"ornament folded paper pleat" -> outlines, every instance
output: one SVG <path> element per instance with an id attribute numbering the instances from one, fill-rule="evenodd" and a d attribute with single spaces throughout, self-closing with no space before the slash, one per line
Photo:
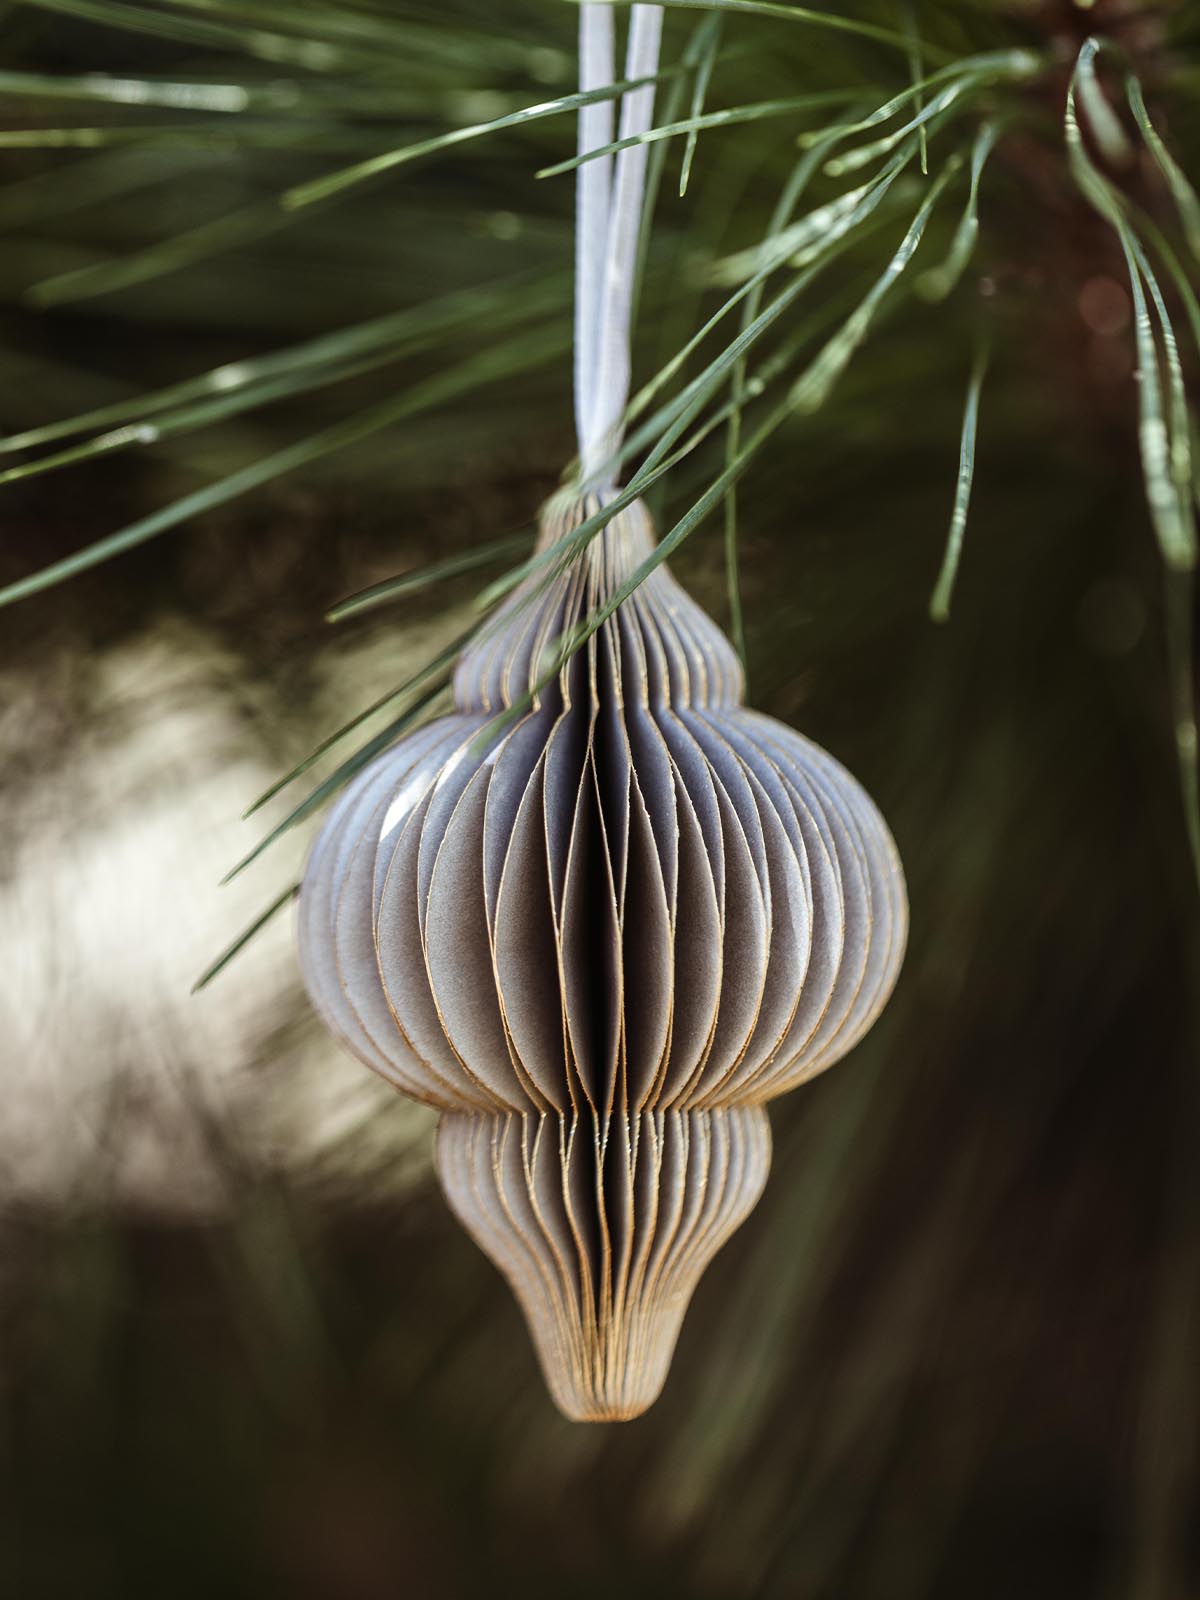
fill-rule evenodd
<path id="1" fill-rule="evenodd" d="M 886 825 L 865 791 L 832 757 L 782 724 L 743 708 L 741 663 L 719 628 L 659 565 L 540 690 L 546 655 L 614 592 L 654 547 L 648 512 L 634 501 L 551 580 L 528 578 L 459 661 L 454 680 L 455 712 L 399 742 L 347 788 L 317 838 L 301 888 L 300 941 L 304 977 L 322 1018 L 353 1052 L 404 1092 L 443 1110 L 437 1170 L 454 1211 L 509 1279 L 526 1314 L 553 1397 L 568 1416 L 595 1419 L 635 1416 L 659 1393 L 688 1298 L 708 1261 L 758 1200 L 770 1160 L 763 1103 L 833 1064 L 867 1031 L 893 987 L 903 954 L 908 912 L 900 864 Z M 558 501 L 543 518 L 542 549 L 596 510 L 596 501 Z"/>

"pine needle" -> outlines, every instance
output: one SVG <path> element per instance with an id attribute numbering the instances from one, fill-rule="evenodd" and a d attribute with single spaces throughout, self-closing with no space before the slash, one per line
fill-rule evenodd
<path id="1" fill-rule="evenodd" d="M 682 65 L 664 69 L 648 77 L 615 82 L 598 89 L 578 92 L 529 106 L 503 116 L 456 129 L 448 133 L 388 152 L 287 190 L 278 202 L 285 211 L 293 212 L 342 194 L 349 189 L 379 177 L 399 167 L 493 133 L 576 110 L 583 106 L 620 98 L 627 90 L 663 81 L 683 71 Z"/>
<path id="2" fill-rule="evenodd" d="M 909 121 L 889 134 L 830 158 L 825 165 L 825 171 L 832 176 L 840 176 L 857 170 L 887 155 L 911 133 L 926 134 L 930 124 L 940 118 L 954 106 L 986 85 L 987 79 L 971 77 L 951 84 L 944 88 Z"/>
<path id="3" fill-rule="evenodd" d="M 691 105 L 691 118 L 698 119 L 702 114 L 708 88 L 720 48 L 723 19 L 720 13 L 715 13 L 702 21 L 699 45 L 699 61 L 697 66 Z M 681 199 L 686 196 L 699 136 L 699 127 L 693 127 L 688 134 L 681 167 L 679 194 Z"/>
<path id="4" fill-rule="evenodd" d="M 832 13 L 820 12 L 808 8 L 779 3 L 775 0 L 658 0 L 661 4 L 677 9 L 695 9 L 728 12 L 746 16 L 760 16 L 798 24 L 817 26 L 863 38 L 907 52 L 910 42 L 903 33 L 885 27 Z M 945 58 L 949 53 L 926 44 L 926 53 Z M 612 0 L 613 4 L 626 5 L 634 4 L 637 0 Z"/>
<path id="5" fill-rule="evenodd" d="M 1100 83 L 1096 69 L 1096 59 L 1105 46 L 1102 41 L 1093 37 L 1085 42 L 1078 57 L 1073 78 L 1073 89 L 1077 92 L 1079 104 L 1085 114 L 1095 140 L 1105 158 L 1116 167 L 1127 167 L 1133 159 L 1132 146 Z"/>
<path id="6" fill-rule="evenodd" d="M 1148 507 L 1167 569 L 1167 643 L 1177 754 L 1187 830 L 1197 881 L 1200 885 L 1200 773 L 1193 677 L 1194 667 L 1192 610 L 1197 553 L 1196 514 L 1200 493 L 1192 468 L 1191 431 L 1180 356 L 1168 309 L 1141 242 L 1127 216 L 1122 197 L 1092 162 L 1081 137 L 1075 109 L 1075 92 L 1093 66 L 1099 42 L 1089 39 L 1081 50 L 1067 95 L 1064 128 L 1071 169 L 1084 195 L 1116 232 L 1128 270 L 1134 315 L 1140 417 L 1139 434 Z M 1167 403 L 1164 409 L 1164 376 L 1155 339 L 1151 307 L 1162 339 Z M 1195 316 L 1194 299 L 1188 287 L 1189 315 Z"/>
<path id="7" fill-rule="evenodd" d="M 1126 79 L 1127 97 L 1133 116 L 1151 154 L 1162 173 L 1177 207 L 1186 239 L 1193 257 L 1200 261 L 1200 197 L 1154 127 L 1146 108 L 1141 85 L 1135 74 L 1129 73 Z"/>
<path id="8" fill-rule="evenodd" d="M 334 605 L 326 614 L 326 620 L 335 623 L 387 603 L 419 593 L 447 579 L 473 571 L 507 557 L 527 551 L 530 541 L 528 532 L 516 536 L 485 542 L 459 554 L 383 581 L 348 597 Z"/>
<path id="9" fill-rule="evenodd" d="M 908 51 L 910 74 L 916 89 L 915 104 L 918 114 L 922 108 L 922 92 L 918 87 L 924 74 L 923 59 L 920 36 L 917 29 L 912 7 L 906 0 L 902 0 L 900 8 L 904 32 L 909 41 Z M 929 172 L 928 155 L 928 134 L 926 125 L 920 124 L 920 168 L 923 175 L 927 177 Z"/>
<path id="10" fill-rule="evenodd" d="M 919 103 L 926 91 L 933 89 L 962 88 L 975 81 L 990 83 L 1008 80 L 1021 81 L 1039 73 L 1046 65 L 1044 59 L 1029 50 L 1007 50 L 967 56 L 898 92 L 868 113 L 853 122 L 831 125 L 821 130 L 801 136 L 800 145 L 806 148 L 819 142 L 824 144 L 868 131 L 889 121 L 910 104 Z"/>
<path id="11" fill-rule="evenodd" d="M 931 620 L 942 622 L 949 621 L 951 600 L 960 562 L 974 476 L 979 399 L 990 355 L 989 347 L 983 342 L 977 355 L 969 381 L 962 425 L 958 472 L 950 525 L 942 567 L 930 603 Z"/>
<path id="12" fill-rule="evenodd" d="M 82 76 L 54 75 L 0 69 L 0 94 L 97 102 L 125 107 L 157 107 L 223 114 L 240 114 L 256 105 L 286 106 L 289 98 L 267 88 L 254 91 L 244 85 L 197 80 L 190 82 L 114 76 L 101 72 Z"/>
<path id="13" fill-rule="evenodd" d="M 980 180 L 985 163 L 999 140 L 1001 129 L 997 122 L 987 121 L 980 126 L 971 155 L 969 194 L 963 213 L 943 262 L 921 274 L 914 284 L 918 295 L 931 302 L 938 302 L 948 297 L 960 280 L 973 254 L 979 233 L 978 208 Z"/>
<path id="14" fill-rule="evenodd" d="M 649 144 L 702 130 L 747 123 L 846 103 L 861 96 L 861 89 L 817 91 L 810 94 L 748 104 L 693 116 L 671 123 L 656 126 L 642 133 L 618 140 L 542 168 L 536 175 L 540 180 L 561 175 L 594 160 L 643 144 Z"/>
<path id="15" fill-rule="evenodd" d="M 1192 567 L 1196 559 L 1195 517 L 1190 495 L 1182 496 L 1178 479 L 1180 444 L 1171 436 L 1174 419 L 1164 412 L 1164 382 L 1144 280 L 1157 307 L 1163 304 L 1156 281 L 1124 210 L 1121 197 L 1094 164 L 1081 137 L 1076 111 L 1076 90 L 1086 66 L 1091 63 L 1099 46 L 1093 39 L 1083 46 L 1068 91 L 1064 117 L 1064 128 L 1070 167 L 1082 193 L 1115 230 L 1126 262 L 1133 305 L 1140 419 L 1139 436 L 1148 506 L 1165 562 L 1178 570 Z M 1163 305 L 1163 337 L 1166 341 L 1172 391 L 1182 380 L 1174 375 L 1179 362 L 1174 336 Z"/>
<path id="16" fill-rule="evenodd" d="M 288 886 L 205 970 L 192 986 L 191 994 L 196 994 L 206 987 L 286 905 L 290 904 L 299 894 L 300 884 L 296 882 Z"/>

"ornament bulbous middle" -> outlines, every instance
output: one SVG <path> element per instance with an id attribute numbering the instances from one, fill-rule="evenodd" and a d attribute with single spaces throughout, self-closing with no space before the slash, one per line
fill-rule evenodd
<path id="1" fill-rule="evenodd" d="M 649 514 L 637 501 L 617 515 L 549 585 L 527 579 L 458 662 L 454 711 L 380 755 L 342 795 L 315 842 L 300 891 L 300 954 L 306 985 L 324 1021 L 357 1056 L 404 1092 L 444 1111 L 437 1167 L 452 1207 L 510 1280 L 526 1314 L 552 1394 L 568 1416 L 633 1416 L 658 1394 L 686 1303 L 706 1263 L 758 1200 L 770 1160 L 762 1103 L 832 1065 L 864 1034 L 892 991 L 903 954 L 908 911 L 899 859 L 885 823 L 864 789 L 831 756 L 781 723 L 744 708 L 741 663 L 719 628 L 659 565 L 540 690 L 544 654 L 610 597 L 654 547 Z M 557 500 L 543 518 L 543 548 L 593 513 L 596 502 Z M 671 1241 L 699 1187 L 710 1191 L 710 1216 L 673 1255 Z M 527 711 L 499 718 L 533 692 Z"/>

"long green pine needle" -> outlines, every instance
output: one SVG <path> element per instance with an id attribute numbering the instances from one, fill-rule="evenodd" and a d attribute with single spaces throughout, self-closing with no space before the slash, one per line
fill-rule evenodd
<path id="1" fill-rule="evenodd" d="M 628 90 L 650 83 L 659 83 L 682 72 L 682 65 L 666 68 L 647 78 L 615 82 L 598 89 L 577 92 L 532 105 L 506 115 L 456 129 L 451 132 L 393 150 L 314 180 L 292 187 L 283 194 L 279 203 L 285 211 L 295 211 L 342 194 L 348 190 L 405 165 L 490 134 L 569 112 L 584 106 L 618 98 Z"/>
<path id="2" fill-rule="evenodd" d="M 690 114 L 693 120 L 699 118 L 703 113 L 706 96 L 720 48 L 723 19 L 719 11 L 701 21 L 698 41 L 699 59 L 695 74 Z M 688 132 L 681 168 L 678 193 L 681 199 L 686 196 L 698 143 L 699 127 L 694 127 Z"/>
<path id="3" fill-rule="evenodd" d="M 507 557 L 528 551 L 530 539 L 527 533 L 486 542 L 438 562 L 430 564 L 377 583 L 336 603 L 326 614 L 326 620 L 335 623 L 377 607 L 421 592 L 445 580 L 473 571 Z"/>
<path id="4" fill-rule="evenodd" d="M 1118 193 L 1094 163 L 1083 140 L 1076 111 L 1076 96 L 1080 75 L 1100 47 L 1094 38 L 1084 44 L 1068 89 L 1064 114 L 1064 131 L 1070 168 L 1085 198 L 1113 228 L 1125 258 L 1132 298 L 1138 375 L 1139 435 L 1148 508 L 1167 565 L 1183 569 L 1194 565 L 1196 558 L 1195 526 L 1190 512 L 1184 513 L 1172 467 L 1173 451 L 1168 417 L 1164 411 L 1164 385 L 1150 309 L 1143 283 L 1144 256 L 1138 261 L 1139 246 Z"/>
<path id="5" fill-rule="evenodd" d="M 809 8 L 780 3 L 776 0 L 658 0 L 662 4 L 672 8 L 720 11 L 748 16 L 759 16 L 796 24 L 817 26 L 871 40 L 907 52 L 909 48 L 909 40 L 903 32 L 834 13 L 816 11 Z M 927 53 L 944 59 L 949 53 L 927 43 L 924 48 Z M 627 5 L 637 3 L 637 0 L 613 0 L 614 4 Z"/>
<path id="6" fill-rule="evenodd" d="M 1200 197 L 1156 130 L 1148 114 L 1141 85 L 1135 74 L 1129 73 L 1126 79 L 1127 98 L 1136 123 L 1154 160 L 1162 173 L 1177 207 L 1187 243 L 1193 256 L 1200 262 Z"/>
<path id="7" fill-rule="evenodd" d="M 845 103 L 861 96 L 861 89 L 820 91 L 809 94 L 747 104 L 693 116 L 670 123 L 657 125 L 643 133 L 620 139 L 540 169 L 535 176 L 541 179 L 562 175 L 596 159 L 642 144 L 648 144 L 704 130 L 762 120 Z"/>
<path id="8" fill-rule="evenodd" d="M 298 882 L 290 885 L 246 928 L 236 938 L 205 970 L 195 982 L 191 991 L 194 995 L 203 989 L 222 972 L 225 968 L 261 930 L 267 926 L 284 907 L 292 902 L 299 895 L 300 886 Z"/>
<path id="9" fill-rule="evenodd" d="M 986 342 L 981 345 L 970 375 L 962 423 L 958 471 L 949 530 L 943 562 L 930 603 L 930 617 L 937 622 L 949 621 L 952 596 L 960 563 L 974 477 L 979 405 L 980 395 L 989 359 L 989 348 Z"/>
<path id="10" fill-rule="evenodd" d="M 979 232 L 978 208 L 981 176 L 988 157 L 998 142 L 1002 131 L 998 122 L 989 120 L 981 124 L 972 150 L 968 199 L 943 262 L 921 274 L 914 284 L 918 295 L 934 303 L 946 298 L 958 284 L 974 252 Z"/>

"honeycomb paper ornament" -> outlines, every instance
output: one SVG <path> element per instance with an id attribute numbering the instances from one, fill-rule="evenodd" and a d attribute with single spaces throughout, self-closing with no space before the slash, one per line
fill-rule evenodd
<path id="1" fill-rule="evenodd" d="M 866 1031 L 893 987 L 903 951 L 907 913 L 900 865 L 886 825 L 864 790 L 832 757 L 782 724 L 743 708 L 741 667 L 727 639 L 660 566 L 537 693 L 542 650 L 601 605 L 653 547 L 648 514 L 635 501 L 541 594 L 534 578 L 513 594 L 485 642 L 465 650 L 454 679 L 457 712 L 408 737 L 370 766 L 344 794 L 319 835 L 302 884 L 300 938 L 304 978 L 323 1018 L 353 1051 L 403 1091 L 442 1110 L 436 1167 L 453 1210 L 509 1279 L 525 1311 L 553 1396 L 572 1418 L 637 1415 L 659 1393 L 689 1297 L 707 1262 L 759 1199 L 771 1152 L 763 1103 L 831 1065 Z M 591 507 L 558 507 L 542 525 L 546 545 Z M 496 715 L 533 692 L 529 711 L 499 728 Z"/>
<path id="2" fill-rule="evenodd" d="M 436 1170 L 455 1215 L 506 1276 L 524 1312 L 553 1398 L 568 1418 L 603 1421 L 639 1415 L 660 1393 L 690 1296 L 709 1261 L 755 1206 L 769 1173 L 771 1136 L 764 1104 L 840 1059 L 866 1031 L 892 991 L 902 957 L 908 916 L 901 867 L 887 827 L 866 792 L 830 755 L 779 722 L 744 708 L 742 667 L 727 638 L 660 563 L 597 627 L 594 621 L 655 548 L 649 515 L 639 499 L 611 513 L 628 373 L 628 317 L 645 145 L 580 167 L 576 312 L 576 402 L 584 487 L 556 498 L 543 516 L 539 550 L 548 553 L 460 658 L 454 677 L 455 711 L 399 741 L 345 790 L 317 838 L 301 886 L 299 939 L 304 978 L 321 1017 L 350 1050 L 406 1094 L 440 1109 Z M 611 8 L 584 4 L 580 20 L 583 88 L 613 81 Z M 625 81 L 656 71 L 659 10 L 632 8 Z M 622 139 L 651 125 L 653 86 L 624 94 Z M 581 149 L 612 141 L 612 105 L 590 105 L 581 117 Z M 587 640 L 553 670 L 559 646 L 591 619 Z M 588 543 L 567 535 L 608 509 L 610 519 Z"/>

